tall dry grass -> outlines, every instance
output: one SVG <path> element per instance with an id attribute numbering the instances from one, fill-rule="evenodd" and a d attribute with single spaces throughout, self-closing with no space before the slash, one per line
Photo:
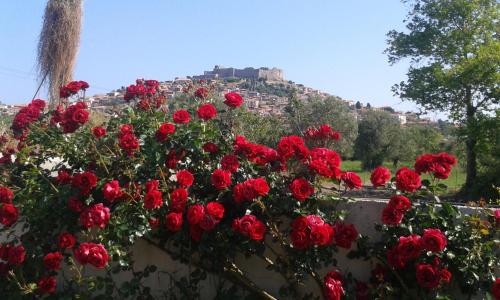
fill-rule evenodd
<path id="1" fill-rule="evenodd" d="M 38 63 L 39 79 L 47 85 L 49 92 L 49 102 L 52 107 L 59 102 L 59 88 L 71 80 L 76 61 L 77 54 L 79 47 L 80 36 L 82 17 L 82 0 L 49 0 L 46 7 L 43 19 L 43 26 L 40 34 L 38 46 Z"/>

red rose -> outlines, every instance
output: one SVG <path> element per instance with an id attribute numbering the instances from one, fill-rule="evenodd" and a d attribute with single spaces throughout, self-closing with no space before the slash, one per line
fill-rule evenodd
<path id="1" fill-rule="evenodd" d="M 19 215 L 17 208 L 12 204 L 6 203 L 2 203 L 0 209 L 0 224 L 1 224 L 8 227 L 12 225 L 17 222 Z"/>
<path id="2" fill-rule="evenodd" d="M 198 108 L 197 113 L 198 117 L 204 120 L 205 121 L 207 121 L 213 118 L 217 115 L 217 111 L 214 105 L 208 103 L 202 105 Z"/>
<path id="3" fill-rule="evenodd" d="M 42 277 L 37 283 L 37 292 L 41 294 L 50 294 L 55 292 L 56 288 L 56 277 L 54 276 L 50 276 L 46 277 Z"/>
<path id="4" fill-rule="evenodd" d="M 254 191 L 251 186 L 248 185 L 247 182 L 243 182 L 245 183 L 239 183 L 234 186 L 232 190 L 233 198 L 234 201 L 239 204 L 243 202 L 244 201 L 249 201 L 253 200 L 256 196 Z"/>
<path id="5" fill-rule="evenodd" d="M 224 210 L 225 210 L 223 205 L 217 202 L 208 202 L 206 206 L 206 214 L 213 216 L 216 220 L 218 220 L 222 219 L 224 214 Z"/>
<path id="6" fill-rule="evenodd" d="M 277 149 L 278 154 L 284 159 L 288 159 L 294 156 L 299 159 L 304 159 L 308 157 L 310 153 L 309 154 L 309 149 L 305 145 L 304 141 L 301 137 L 295 136 L 286 136 L 281 138 L 278 144 Z"/>
<path id="7" fill-rule="evenodd" d="M 133 156 L 134 152 L 140 148 L 139 142 L 136 136 L 132 133 L 127 133 L 120 137 L 119 144 L 120 148 L 127 153 L 128 156 Z"/>
<path id="8" fill-rule="evenodd" d="M 53 253 L 48 253 L 43 259 L 44 265 L 46 269 L 50 271 L 53 270 L 59 270 L 60 268 L 60 264 L 63 258 L 62 254 L 59 252 L 51 252 Z"/>
<path id="9" fill-rule="evenodd" d="M 206 88 L 202 87 L 201 87 L 197 89 L 194 94 L 196 98 L 204 99 L 208 97 L 209 92 Z"/>
<path id="10" fill-rule="evenodd" d="M 156 209 L 162 206 L 163 204 L 162 193 L 158 190 L 155 189 L 150 191 L 146 193 L 144 200 L 144 208 L 151 210 L 152 209 Z"/>
<path id="11" fill-rule="evenodd" d="M 421 239 L 422 248 L 427 251 L 436 252 L 436 253 L 440 252 L 445 248 L 447 244 L 447 240 L 445 235 L 438 229 L 424 229 L 424 233 Z"/>
<path id="12" fill-rule="evenodd" d="M 147 192 L 153 191 L 154 190 L 158 190 L 159 186 L 159 181 L 157 180 L 151 180 L 145 183 L 146 191 Z"/>
<path id="13" fill-rule="evenodd" d="M 398 251 L 397 246 L 393 248 L 388 250 L 387 253 L 387 261 L 388 263 L 391 267 L 397 269 L 401 269 L 405 267 L 406 261 L 403 259 Z"/>
<path id="14" fill-rule="evenodd" d="M 493 296 L 494 296 L 496 300 L 499 300 L 500 298 L 500 278 L 496 278 L 495 283 L 494 281 L 491 287 L 491 292 Z"/>
<path id="15" fill-rule="evenodd" d="M 75 258 L 81 265 L 90 264 L 97 268 L 101 269 L 105 267 L 109 259 L 108 253 L 102 244 L 88 243 L 81 243 L 78 248 L 74 249 L 73 253 Z"/>
<path id="16" fill-rule="evenodd" d="M 133 133 L 133 129 L 134 129 L 132 125 L 130 124 L 123 124 L 121 125 L 120 126 L 120 131 L 118 135 L 118 137 L 121 137 L 127 134 L 132 133 Z"/>
<path id="17" fill-rule="evenodd" d="M 166 141 L 169 135 L 173 134 L 175 131 L 175 125 L 170 123 L 165 123 L 161 125 L 160 126 L 156 132 L 155 135 L 157 141 L 160 142 Z"/>
<path id="18" fill-rule="evenodd" d="M 397 247 L 397 251 L 398 253 L 404 261 L 407 261 L 415 259 L 420 255 L 422 249 L 421 248 L 421 237 L 417 235 L 413 234 L 412 235 L 405 237 L 403 236 L 399 238 L 399 241 Z"/>
<path id="19" fill-rule="evenodd" d="M 71 117 L 72 121 L 75 123 L 81 124 L 85 124 L 88 120 L 89 116 L 89 112 L 87 110 L 81 109 L 76 109 L 73 113 Z"/>
<path id="20" fill-rule="evenodd" d="M 92 128 L 92 133 L 94 136 L 94 137 L 98 139 L 106 135 L 106 129 L 102 127 L 99 126 L 97 127 Z"/>
<path id="21" fill-rule="evenodd" d="M 66 170 L 62 169 L 60 170 L 58 170 L 58 175 L 55 179 L 56 183 L 59 184 L 67 184 L 71 182 L 72 181 L 72 177 L 71 176 Z"/>
<path id="22" fill-rule="evenodd" d="M 74 175 L 71 182 L 72 186 L 79 189 L 81 194 L 85 196 L 89 194 L 92 189 L 96 187 L 97 181 L 98 180 L 95 174 L 91 172 L 88 171 Z"/>
<path id="23" fill-rule="evenodd" d="M 390 207 L 395 210 L 399 211 L 404 212 L 408 211 L 411 207 L 411 203 L 409 199 L 406 197 L 402 195 L 395 195 L 390 198 L 390 200 L 387 206 Z"/>
<path id="24" fill-rule="evenodd" d="M 188 194 L 187 190 L 186 190 L 182 188 L 178 188 L 170 193 L 170 210 L 173 212 L 182 213 L 184 210 L 186 205 Z"/>
<path id="25" fill-rule="evenodd" d="M 231 173 L 227 171 L 221 169 L 217 169 L 212 173 L 211 178 L 211 182 L 214 187 L 218 190 L 222 190 L 230 186 L 231 182 Z"/>
<path id="26" fill-rule="evenodd" d="M 160 220 L 157 218 L 150 218 L 148 221 L 149 224 L 152 229 L 155 229 L 159 227 L 160 225 Z"/>
<path id="27" fill-rule="evenodd" d="M 323 290 L 325 298 L 325 299 L 330 300 L 340 300 L 341 298 L 345 293 L 345 292 L 342 286 L 342 280 L 337 277 L 338 278 L 336 278 L 329 276 L 325 276 L 324 281 L 324 285 Z"/>
<path id="28" fill-rule="evenodd" d="M 452 276 L 452 274 L 446 269 L 444 268 L 440 270 L 440 281 L 444 283 L 450 283 Z"/>
<path id="29" fill-rule="evenodd" d="M 421 185 L 421 181 L 420 176 L 416 172 L 405 167 L 399 169 L 396 174 L 396 187 L 400 190 L 404 192 L 414 192 L 418 189 L 419 189 Z"/>
<path id="30" fill-rule="evenodd" d="M 103 188 L 103 195 L 106 200 L 111 203 L 112 203 L 116 200 L 121 198 L 123 195 L 123 193 L 121 189 L 117 180 L 114 180 L 110 182 L 105 184 Z"/>
<path id="31" fill-rule="evenodd" d="M 178 172 L 177 172 L 176 176 L 177 180 L 177 183 L 182 187 L 186 188 L 192 185 L 194 181 L 194 177 L 191 172 L 190 172 L 187 170 L 182 170 Z"/>
<path id="32" fill-rule="evenodd" d="M 334 237 L 336 245 L 341 248 L 350 249 L 351 247 L 352 242 L 356 240 L 358 236 L 358 232 L 353 224 L 337 223 L 336 223 L 334 227 Z"/>
<path id="33" fill-rule="evenodd" d="M 8 265 L 16 266 L 20 265 L 24 262 L 26 254 L 25 249 L 22 245 L 17 245 L 19 246 L 15 246 L 8 248 L 8 252 L 6 261 L 10 264 Z"/>
<path id="34" fill-rule="evenodd" d="M 314 192 L 314 188 L 310 185 L 309 181 L 303 178 L 299 178 L 293 180 L 289 187 L 291 191 L 294 198 L 302 202 L 304 201 L 311 196 Z"/>
<path id="35" fill-rule="evenodd" d="M 177 124 L 182 124 L 189 123 L 191 119 L 190 116 L 189 112 L 186 110 L 178 110 L 174 112 L 173 117 L 173 121 Z"/>
<path id="36" fill-rule="evenodd" d="M 238 157 L 234 155 L 229 154 L 222 157 L 221 162 L 222 169 L 223 169 L 230 172 L 236 172 L 239 166 Z"/>
<path id="37" fill-rule="evenodd" d="M 90 207 L 85 208 L 83 212 L 80 214 L 79 223 L 87 229 L 93 227 L 97 227 L 102 229 L 108 224 L 110 217 L 109 208 L 104 206 L 101 202 Z"/>
<path id="38" fill-rule="evenodd" d="M 214 229 L 215 227 L 219 222 L 214 216 L 207 214 L 205 214 L 202 219 L 198 224 L 201 229 L 205 231 L 210 231 Z"/>
<path id="39" fill-rule="evenodd" d="M 165 166 L 170 169 L 176 169 L 178 161 L 180 161 L 185 155 L 185 151 L 181 150 L 181 151 L 173 149 L 171 150 L 170 150 L 166 157 Z"/>
<path id="40" fill-rule="evenodd" d="M 420 174 L 423 173 L 433 173 L 434 177 L 441 179 L 447 179 L 451 171 L 452 167 L 457 162 L 455 157 L 447 153 L 443 152 L 438 154 L 424 154 L 418 157 L 417 158 L 414 167 L 416 172 Z"/>
<path id="41" fill-rule="evenodd" d="M 291 233 L 291 241 L 294 248 L 302 250 L 302 249 L 306 249 L 310 246 L 310 242 L 309 237 L 306 231 L 301 231 L 293 230 Z"/>
<path id="42" fill-rule="evenodd" d="M 252 215 L 246 215 L 241 218 L 233 220 L 232 229 L 248 237 L 253 240 L 258 241 L 263 240 L 266 229 L 265 225 L 254 216 Z"/>
<path id="43" fill-rule="evenodd" d="M 0 185 L 0 203 L 11 204 L 12 204 L 13 198 L 14 198 L 14 194 L 11 189 L 10 189 L 6 187 L 1 187 Z"/>
<path id="44" fill-rule="evenodd" d="M 380 166 L 376 168 L 375 168 L 371 174 L 370 179 L 371 182 L 374 187 L 383 186 L 384 186 L 387 181 L 391 178 L 391 173 L 388 168 L 387 168 Z"/>
<path id="45" fill-rule="evenodd" d="M 329 224 L 324 224 L 320 225 L 315 225 L 311 227 L 310 234 L 310 238 L 311 242 L 315 245 L 322 246 L 328 245 L 333 240 L 331 239 L 333 232 L 333 230 Z"/>
<path id="46" fill-rule="evenodd" d="M 395 226 L 400 224 L 404 216 L 404 215 L 403 211 L 395 209 L 395 208 L 390 206 L 386 206 L 382 212 L 382 223 L 386 225 Z"/>
<path id="47" fill-rule="evenodd" d="M 73 196 L 68 199 L 68 208 L 72 211 L 76 213 L 81 213 L 85 207 L 85 204 L 80 200 L 76 197 L 73 197 Z"/>
<path id="48" fill-rule="evenodd" d="M 190 206 L 187 212 L 187 219 L 190 224 L 193 225 L 200 223 L 203 218 L 205 214 L 205 210 L 204 206 L 199 204 L 195 204 L 195 205 Z"/>
<path id="49" fill-rule="evenodd" d="M 64 248 L 67 249 L 72 248 L 75 244 L 76 240 L 74 236 L 72 234 L 65 232 L 61 234 L 60 235 L 58 239 L 58 245 L 60 248 Z"/>
<path id="50" fill-rule="evenodd" d="M 439 271 L 435 266 L 428 264 L 417 264 L 416 269 L 416 279 L 418 284 L 423 287 L 427 289 L 434 289 L 438 287 L 441 280 L 440 272 Z"/>
<path id="51" fill-rule="evenodd" d="M 270 189 L 269 186 L 264 178 L 260 177 L 259 178 L 247 180 L 247 184 L 249 184 L 254 192 L 256 196 L 263 196 L 267 195 Z"/>
<path id="52" fill-rule="evenodd" d="M 362 181 L 361 179 L 356 173 L 352 172 L 343 172 L 341 176 L 341 179 L 344 183 L 347 188 L 352 189 L 360 189 L 362 186 Z"/>
<path id="53" fill-rule="evenodd" d="M 228 106 L 232 108 L 236 108 L 241 106 L 243 102 L 243 99 L 241 95 L 235 92 L 229 92 L 231 93 L 227 93 L 224 95 L 225 99 L 224 103 Z"/>
<path id="54" fill-rule="evenodd" d="M 203 151 L 208 152 L 206 153 L 214 154 L 218 152 L 219 150 L 218 146 L 214 143 L 210 142 L 206 142 L 202 147 Z"/>
<path id="55" fill-rule="evenodd" d="M 182 213 L 170 212 L 172 213 L 167 214 L 165 218 L 165 225 L 167 230 L 173 232 L 178 232 L 182 227 L 183 222 Z"/>

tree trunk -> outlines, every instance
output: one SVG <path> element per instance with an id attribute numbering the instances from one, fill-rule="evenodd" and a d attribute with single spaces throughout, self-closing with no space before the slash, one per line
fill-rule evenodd
<path id="1" fill-rule="evenodd" d="M 477 156 L 475 146 L 476 148 L 477 141 L 476 136 L 474 132 L 475 126 L 475 116 L 476 110 L 472 102 L 472 96 L 470 88 L 466 88 L 466 125 L 467 129 L 466 150 L 466 175 L 465 192 L 470 193 L 476 179 L 477 171 Z"/>

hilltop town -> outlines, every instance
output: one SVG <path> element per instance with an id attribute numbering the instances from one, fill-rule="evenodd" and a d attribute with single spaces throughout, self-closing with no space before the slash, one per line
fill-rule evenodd
<path id="1" fill-rule="evenodd" d="M 231 67 L 224 67 L 216 65 L 212 70 L 206 71 L 201 75 L 196 75 L 184 77 L 178 77 L 173 80 L 160 81 L 160 89 L 169 101 L 184 91 L 187 86 L 195 81 L 203 81 L 210 86 L 215 93 L 220 96 L 231 91 L 236 91 L 244 97 L 247 108 L 262 115 L 282 116 L 291 94 L 304 101 L 311 97 L 317 97 L 321 98 L 334 97 L 346 103 L 357 119 L 362 119 L 364 111 L 373 110 L 382 110 L 391 113 L 399 120 L 402 125 L 417 124 L 431 124 L 432 120 L 420 117 L 416 112 L 397 112 L 391 107 L 372 107 L 369 103 L 365 106 L 359 101 L 343 99 L 325 92 L 293 82 L 284 78 L 283 70 L 276 68 L 250 68 L 239 69 Z M 93 110 L 104 113 L 111 113 L 128 105 L 123 99 L 126 87 L 122 87 L 104 94 L 97 94 L 84 98 Z M 24 105 L 7 105 L 0 102 L 0 117 L 13 115 Z"/>

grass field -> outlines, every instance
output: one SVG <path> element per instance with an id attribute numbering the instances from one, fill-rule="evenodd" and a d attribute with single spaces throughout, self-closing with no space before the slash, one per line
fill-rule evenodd
<path id="1" fill-rule="evenodd" d="M 465 181 L 465 171 L 463 170 L 458 165 L 453 168 L 449 178 L 442 182 L 448 186 L 448 192 L 451 193 L 457 192 L 461 188 Z M 361 165 L 361 161 L 342 161 L 342 170 L 347 171 L 352 171 L 356 172 L 360 176 L 363 181 L 364 185 L 370 185 L 370 176 L 371 172 L 369 171 L 362 170 Z M 389 162 L 385 162 L 384 166 L 390 169 L 393 175 L 394 175 L 397 169 L 403 166 L 405 166 L 412 168 L 414 163 L 402 163 L 396 168 Z M 428 175 L 422 175 L 422 179 L 428 178 Z"/>

